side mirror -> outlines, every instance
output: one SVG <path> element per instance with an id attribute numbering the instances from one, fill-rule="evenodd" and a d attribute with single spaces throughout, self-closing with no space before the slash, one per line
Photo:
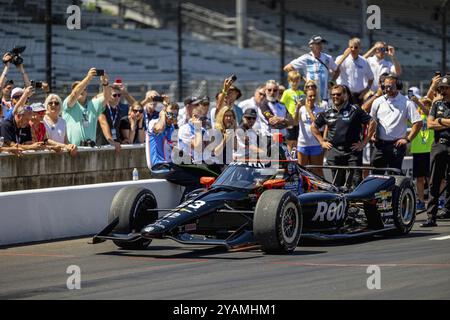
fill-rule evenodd
<path id="1" fill-rule="evenodd" d="M 263 187 L 267 189 L 273 189 L 282 188 L 285 186 L 286 182 L 284 179 L 270 179 L 272 180 L 267 180 L 267 181 L 263 183 Z"/>
<path id="2" fill-rule="evenodd" d="M 216 180 L 216 178 L 212 177 L 201 177 L 200 182 L 200 184 L 204 185 L 208 190 L 211 186 Z"/>

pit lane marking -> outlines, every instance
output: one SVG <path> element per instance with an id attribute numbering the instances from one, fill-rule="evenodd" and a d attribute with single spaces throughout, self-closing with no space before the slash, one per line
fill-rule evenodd
<path id="1" fill-rule="evenodd" d="M 374 265 L 381 267 L 418 267 L 439 268 L 450 268 L 450 263 L 437 263 L 433 264 L 421 263 L 396 263 L 388 264 L 384 263 L 356 264 L 334 263 L 308 263 L 302 262 L 280 261 L 269 262 L 272 264 L 292 266 L 318 267 L 344 267 L 344 268 L 348 267 L 350 268 L 363 267 L 365 268 Z"/>
<path id="2" fill-rule="evenodd" d="M 438 240 L 438 241 L 442 240 L 446 240 L 450 239 L 450 235 L 447 236 L 439 237 L 428 239 L 431 240 Z"/>

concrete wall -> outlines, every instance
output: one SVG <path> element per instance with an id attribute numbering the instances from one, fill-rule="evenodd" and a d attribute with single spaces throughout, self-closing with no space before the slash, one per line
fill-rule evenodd
<path id="1" fill-rule="evenodd" d="M 23 157 L 18 158 L 7 154 L 0 154 L 0 192 L 44 188 L 124 181 L 131 180 L 133 168 L 138 168 L 140 179 L 150 179 L 150 173 L 147 167 L 145 157 L 145 149 L 143 145 L 123 145 L 120 153 L 116 154 L 113 147 L 108 146 L 97 148 L 80 147 L 77 157 L 72 157 L 67 153 L 58 154 L 46 151 L 38 152 L 26 152 Z"/>
<path id="2" fill-rule="evenodd" d="M 166 181 L 153 179 L 155 180 L 147 180 L 69 187 L 0 193 L 0 246 L 5 245 L 57 239 L 95 234 L 107 225 L 107 217 L 112 199 L 118 190 L 125 186 L 132 185 L 150 189 L 155 195 L 159 208 L 173 208 L 178 205 L 182 194 L 182 188 Z"/>

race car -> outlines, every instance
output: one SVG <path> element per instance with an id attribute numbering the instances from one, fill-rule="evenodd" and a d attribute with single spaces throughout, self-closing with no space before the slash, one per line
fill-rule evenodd
<path id="1" fill-rule="evenodd" d="M 280 161 L 276 163 L 246 162 L 235 162 L 228 166 L 218 178 L 205 177 L 200 180 L 204 188 L 191 192 L 178 207 L 169 209 L 158 207 L 157 201 L 152 191 L 144 188 L 126 187 L 120 190 L 113 199 L 108 218 L 109 224 L 93 238 L 93 244 L 111 240 L 119 247 L 125 249 L 145 249 L 153 239 L 171 239 L 183 244 L 208 245 L 224 246 L 229 249 L 244 246 L 259 245 L 262 251 L 269 254 L 291 253 L 295 250 L 301 238 L 309 238 L 323 240 L 351 238 L 385 233 L 392 234 L 408 234 L 415 223 L 416 209 L 415 188 L 411 178 L 400 175 L 396 169 L 385 169 L 390 175 L 368 175 L 354 190 L 338 187 L 312 172 L 309 168 L 302 167 L 293 160 Z M 360 168 L 322 167 L 329 169 L 362 169 Z"/>

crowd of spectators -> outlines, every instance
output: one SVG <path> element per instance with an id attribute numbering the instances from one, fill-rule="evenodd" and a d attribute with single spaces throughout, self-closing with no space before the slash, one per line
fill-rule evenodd
<path id="1" fill-rule="evenodd" d="M 150 89 L 141 102 L 133 97 L 119 78 L 111 82 L 106 71 L 90 68 L 83 80 L 73 83 L 70 94 L 64 99 L 53 93 L 46 82 L 38 86 L 27 77 L 23 63 L 16 66 L 23 77 L 24 89 L 6 77 L 11 66 L 9 53 L 3 56 L 4 68 L 0 78 L 1 91 L 0 128 L 0 151 L 20 156 L 24 150 L 52 150 L 56 152 L 66 151 L 75 156 L 79 147 L 111 145 L 119 153 L 123 144 L 146 144 L 148 166 L 155 173 L 163 173 L 170 179 L 182 180 L 185 186 L 194 186 L 197 178 L 207 172 L 218 175 L 225 165 L 240 157 L 248 158 L 262 151 L 264 145 L 262 137 L 270 136 L 274 132 L 280 132 L 285 139 L 291 157 L 298 160 L 300 165 L 322 165 L 325 157 L 328 165 L 343 166 L 361 166 L 363 162 L 363 149 L 369 148 L 371 155 L 371 165 L 380 168 L 401 168 L 409 144 L 414 158 L 413 174 L 418 186 L 418 209 L 425 209 L 424 190 L 433 167 L 432 146 L 449 141 L 445 136 L 436 141 L 434 131 L 447 128 L 445 120 L 429 128 L 430 117 L 435 120 L 442 110 L 435 111 L 436 102 L 448 107 L 446 92 L 448 75 L 434 74 L 428 93 L 422 97 L 417 87 L 404 88 L 401 80 L 402 68 L 396 57 L 394 47 L 379 41 L 363 55 L 360 38 L 349 39 L 348 48 L 335 59 L 324 52 L 326 40 L 319 36 L 313 36 L 309 42 L 310 52 L 291 61 L 284 67 L 289 85 L 287 89 L 275 80 L 268 80 L 255 88 L 253 97 L 242 97 L 242 92 L 236 85 L 236 74 L 226 78 L 213 103 L 208 96 L 188 96 L 181 107 L 166 96 Z M 349 179 L 342 170 L 337 170 L 335 184 L 351 189 L 361 181 L 363 173 L 356 170 Z M 46 93 L 46 101 L 30 103 L 39 87 Z M 97 82 L 101 88 L 100 92 L 88 92 L 89 84 Z M 312 171 L 323 176 L 321 167 Z M 441 180 L 435 179 L 432 185 L 441 184 Z"/>

